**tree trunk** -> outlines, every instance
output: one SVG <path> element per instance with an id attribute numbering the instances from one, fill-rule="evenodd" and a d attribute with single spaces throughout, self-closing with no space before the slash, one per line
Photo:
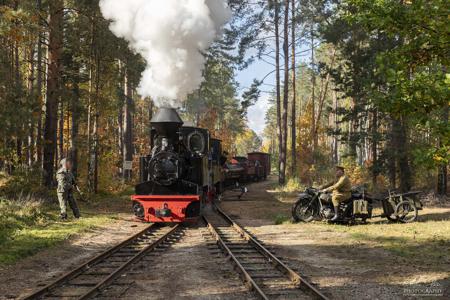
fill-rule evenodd
<path id="1" fill-rule="evenodd" d="M 99 146 L 99 118 L 100 110 L 99 112 L 100 82 L 100 57 L 96 54 L 96 72 L 95 95 L 95 117 L 94 121 L 93 144 L 92 154 L 93 160 L 93 169 L 94 167 L 93 176 L 93 189 L 94 193 L 98 193 L 98 168 L 99 162 L 98 158 Z"/>
<path id="2" fill-rule="evenodd" d="M 98 129 L 99 127 L 99 113 L 97 103 L 96 107 L 96 111 L 94 119 L 93 143 L 93 147 L 91 157 L 92 155 L 93 163 L 92 161 L 93 169 L 93 192 L 96 193 L 98 192 L 98 167 L 99 163 L 98 159 L 99 137 Z"/>
<path id="3" fill-rule="evenodd" d="M 17 97 L 16 101 L 18 101 L 20 106 L 24 105 L 25 102 L 21 87 L 20 61 L 19 48 L 19 41 L 14 41 L 14 47 L 13 51 L 14 55 L 14 79 L 16 92 L 15 96 Z M 17 162 L 20 166 L 23 162 L 22 141 L 24 127 L 22 122 L 21 124 L 17 124 L 16 133 L 16 146 Z M 18 10 L 18 1 L 15 1 L 15 10 Z"/>
<path id="4" fill-rule="evenodd" d="M 391 189 L 395 189 L 397 183 L 396 179 L 397 175 L 397 168 L 396 161 L 397 163 L 396 154 L 396 138 L 395 129 L 396 123 L 393 118 L 390 122 L 390 129 L 388 141 L 387 146 L 386 144 L 387 150 L 388 173 L 389 180 L 389 184 Z"/>
<path id="5" fill-rule="evenodd" d="M 284 1 L 285 6 L 284 17 L 284 41 L 283 45 L 284 63 L 284 84 L 283 99 L 282 122 L 282 131 L 283 129 L 282 138 L 283 136 L 282 143 L 281 161 L 280 170 L 280 183 L 285 185 L 286 181 L 286 174 L 287 152 L 288 126 L 288 115 L 289 85 L 289 22 L 289 0 Z"/>
<path id="6" fill-rule="evenodd" d="M 93 184 L 93 169 L 92 162 L 93 160 L 91 155 L 92 151 L 92 117 L 93 95 L 93 64 L 91 60 L 89 75 L 89 94 L 88 98 L 87 121 L 87 151 L 88 155 L 87 160 L 87 183 L 89 192 L 93 192 L 94 189 Z"/>
<path id="7" fill-rule="evenodd" d="M 311 75 L 311 85 L 312 83 L 311 92 L 311 129 L 312 147 L 313 157 L 315 157 L 314 152 L 316 151 L 318 142 L 317 137 L 315 133 L 316 124 L 315 107 L 315 85 L 316 87 L 315 69 L 314 38 L 313 25 L 311 25 L 310 36 L 311 34 L 311 66 L 312 70 Z"/>
<path id="8" fill-rule="evenodd" d="M 124 85 L 125 81 L 125 70 L 124 63 L 120 60 L 118 61 L 119 75 L 120 73 L 119 90 L 120 88 L 118 103 L 117 135 L 117 145 L 119 154 L 117 164 L 118 170 L 118 174 L 117 172 L 118 177 L 123 178 L 123 157 L 124 157 L 123 153 L 124 149 L 123 136 L 123 108 L 125 100 L 125 89 Z"/>
<path id="9" fill-rule="evenodd" d="M 399 169 L 400 188 L 403 193 L 410 190 L 412 186 L 412 182 L 411 171 L 409 161 L 409 151 L 407 129 L 407 125 L 405 119 L 399 121 L 399 125 L 398 147 L 399 159 L 398 163 Z"/>
<path id="10" fill-rule="evenodd" d="M 42 21 L 40 18 L 38 23 L 40 26 L 38 39 L 37 46 L 37 65 L 36 70 L 37 74 L 36 81 L 36 86 L 37 106 L 38 104 L 37 113 L 38 117 L 36 127 L 37 127 L 36 140 L 36 155 L 35 159 L 39 167 L 41 167 L 42 161 L 42 115 L 43 97 L 42 93 L 43 83 L 43 71 L 42 67 L 43 59 L 43 52 L 42 43 L 43 39 L 42 26 Z M 42 0 L 37 0 L 37 7 L 39 14 L 42 9 Z"/>
<path id="11" fill-rule="evenodd" d="M 279 45 L 280 41 L 279 30 L 279 4 L 278 0 L 274 0 L 274 4 L 275 14 L 274 18 L 275 28 L 275 36 L 276 42 L 275 40 L 276 46 L 275 44 L 276 52 L 275 56 L 276 66 L 276 94 L 277 116 L 277 125 L 278 145 L 279 157 L 278 161 L 279 175 L 279 184 L 284 184 L 283 179 L 281 172 L 281 167 L 282 163 L 281 154 L 283 151 L 283 139 L 282 130 L 281 107 L 281 97 L 280 74 L 280 49 Z"/>
<path id="12" fill-rule="evenodd" d="M 79 83 L 79 69 L 75 77 L 71 105 L 71 125 L 70 148 L 70 157 L 73 163 L 73 173 L 76 179 L 77 178 L 78 172 L 78 145 L 79 123 L 80 114 L 79 111 L 79 100 L 81 96 L 80 92 Z"/>
<path id="13" fill-rule="evenodd" d="M 333 164 L 335 164 L 335 165 L 339 163 L 339 158 L 338 153 L 339 155 L 338 149 L 339 145 L 338 140 L 338 132 L 339 128 L 338 119 L 338 113 L 337 115 L 338 105 L 337 93 L 335 90 L 333 93 L 334 117 L 334 126 L 335 134 L 333 134 Z"/>
<path id="14" fill-rule="evenodd" d="M 320 121 L 322 117 L 323 109 L 328 91 L 329 84 L 330 80 L 330 73 L 328 72 L 324 81 L 322 81 L 321 88 L 319 95 L 319 101 L 318 105 L 319 105 L 318 109 L 317 118 L 315 118 L 314 137 L 315 144 L 317 147 L 318 141 L 318 132 L 320 125 Z M 334 67 L 335 57 L 336 52 L 334 48 L 333 51 L 331 58 L 331 63 L 330 65 L 332 69 Z"/>
<path id="15" fill-rule="evenodd" d="M 352 97 L 351 102 L 351 111 L 352 109 L 350 124 L 349 123 L 348 145 L 348 156 L 349 156 L 355 160 L 356 160 L 358 156 L 357 152 L 358 140 L 358 131 L 359 125 L 358 112 L 356 106 L 356 101 Z"/>
<path id="16" fill-rule="evenodd" d="M 57 140 L 57 109 L 60 92 L 60 86 L 59 82 L 61 75 L 61 61 L 63 34 L 63 0 L 55 0 L 49 2 L 50 15 L 49 20 L 49 60 L 47 84 L 47 95 L 44 134 L 44 160 L 43 164 L 44 174 L 44 183 L 47 187 L 51 187 L 53 183 L 54 166 L 55 152 Z"/>
<path id="17" fill-rule="evenodd" d="M 34 108 L 31 114 L 30 119 L 28 125 L 28 132 L 27 155 L 27 163 L 29 167 L 32 167 L 34 160 L 34 152 L 35 138 L 34 131 L 35 125 L 34 114 L 33 116 Z M 29 99 L 33 99 L 35 95 L 34 79 L 35 77 L 35 62 L 34 58 L 35 48 L 34 42 L 30 48 L 29 55 L 29 70 L 28 85 L 28 89 Z"/>
<path id="18" fill-rule="evenodd" d="M 128 67 L 125 73 L 125 81 L 124 85 L 125 91 L 125 100 L 123 109 L 124 121 L 124 137 L 123 135 L 124 146 L 123 161 L 133 161 L 133 145 L 132 122 L 132 88 L 128 72 Z M 125 180 L 131 180 L 132 176 L 132 170 L 124 170 L 123 176 Z"/>
<path id="19" fill-rule="evenodd" d="M 406 191 L 410 190 L 411 186 L 411 172 L 409 162 L 409 153 L 407 135 L 407 127 L 405 121 L 401 119 L 393 118 L 391 122 L 391 131 L 389 145 L 389 151 L 388 155 L 389 159 L 389 176 L 392 189 L 396 187 L 396 174 L 398 170 L 399 180 L 399 187 L 401 191 Z"/>
<path id="20" fill-rule="evenodd" d="M 291 175 L 295 176 L 297 172 L 297 168 L 296 161 L 297 157 L 296 150 L 296 100 L 297 96 L 296 89 L 296 55 L 295 57 L 296 49 L 296 43 L 295 45 L 296 37 L 296 33 L 295 28 L 296 24 L 295 7 L 295 0 L 292 0 L 291 3 L 292 7 L 291 8 L 291 19 L 292 24 L 291 33 L 291 48 L 292 56 L 291 60 L 292 76 L 292 96 L 291 119 L 291 161 L 292 159 L 291 166 Z"/>
<path id="21" fill-rule="evenodd" d="M 377 178 L 379 174 L 380 170 L 378 160 L 378 112 L 376 108 L 374 108 L 372 114 L 372 143 L 371 147 L 372 153 L 372 184 L 375 190 L 377 187 Z"/>
<path id="22" fill-rule="evenodd" d="M 447 163 L 442 163 L 438 168 L 438 176 L 437 189 L 437 193 L 440 195 L 447 195 L 448 181 L 447 179 L 448 175 L 448 167 Z M 442 112 L 442 121 L 444 124 L 448 123 L 449 113 L 449 106 L 445 105 Z M 441 148 L 445 146 L 442 136 L 439 139 L 439 148 Z"/>
<path id="23" fill-rule="evenodd" d="M 58 132 L 59 141 L 58 144 L 58 155 L 60 158 L 61 159 L 65 157 L 64 152 L 64 107 L 62 99 L 60 99 L 59 104 L 59 113 Z"/>

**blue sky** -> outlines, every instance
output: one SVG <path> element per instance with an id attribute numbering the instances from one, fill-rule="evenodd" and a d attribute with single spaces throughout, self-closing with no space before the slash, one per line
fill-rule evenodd
<path id="1" fill-rule="evenodd" d="M 262 135 L 265 125 L 265 116 L 269 105 L 268 101 L 275 82 L 275 75 L 271 74 L 264 81 L 265 84 L 261 86 L 262 93 L 260 98 L 257 103 L 248 109 L 248 126 L 255 131 L 258 135 Z M 263 79 L 267 74 L 274 70 L 273 66 L 262 61 L 256 61 L 246 69 L 237 73 L 236 79 L 240 85 L 240 93 L 248 88 L 252 83 L 255 78 L 259 80 Z"/>
<path id="2" fill-rule="evenodd" d="M 240 94 L 250 86 L 255 78 L 259 80 L 266 78 L 263 84 L 260 88 L 262 92 L 260 98 L 257 103 L 248 109 L 248 126 L 261 136 L 265 127 L 265 119 L 266 113 L 269 107 L 269 100 L 275 87 L 275 72 L 266 77 L 270 72 L 274 71 L 275 67 L 270 62 L 268 63 L 261 60 L 257 60 L 246 69 L 236 73 L 236 80 L 240 83 L 240 88 L 239 92 Z M 297 65 L 310 62 L 309 58 L 310 54 L 308 46 L 302 45 L 297 45 L 297 50 L 301 52 L 296 54 Z"/>

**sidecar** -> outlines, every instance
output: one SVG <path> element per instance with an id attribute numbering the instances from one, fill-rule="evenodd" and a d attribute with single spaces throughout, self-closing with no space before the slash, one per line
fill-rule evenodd
<path id="1" fill-rule="evenodd" d="M 423 209 L 423 205 L 418 197 L 421 191 L 412 191 L 404 193 L 400 193 L 393 191 L 389 191 L 389 195 L 380 201 L 383 208 L 383 213 L 380 217 L 385 217 L 389 220 L 394 222 L 398 222 L 407 223 L 414 222 L 418 217 L 418 211 Z"/>

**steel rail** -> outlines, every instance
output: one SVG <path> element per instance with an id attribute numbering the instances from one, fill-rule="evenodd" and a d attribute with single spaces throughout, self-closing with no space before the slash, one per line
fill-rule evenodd
<path id="1" fill-rule="evenodd" d="M 228 222 L 233 226 L 233 228 L 241 234 L 241 236 L 249 242 L 279 270 L 289 277 L 292 282 L 300 288 L 304 288 L 308 291 L 315 297 L 319 299 L 326 300 L 330 299 L 327 297 L 315 287 L 311 284 L 305 279 L 281 261 L 254 238 L 241 226 L 232 219 L 222 210 L 218 207 L 214 206 L 217 212 Z"/>
<path id="2" fill-rule="evenodd" d="M 82 296 L 77 299 L 82 300 L 87 299 L 94 296 L 100 292 L 102 288 L 122 274 L 125 269 L 161 244 L 167 240 L 174 232 L 178 230 L 181 225 L 177 224 L 171 229 L 166 233 L 155 241 L 150 244 L 125 263 L 104 279 L 94 287 Z"/>
<path id="3" fill-rule="evenodd" d="M 100 262 L 106 258 L 110 256 L 117 251 L 130 243 L 134 240 L 142 236 L 155 226 L 155 224 L 151 224 L 145 228 L 141 231 L 137 233 L 129 238 L 99 254 L 77 268 L 69 272 L 62 275 L 58 279 L 38 290 L 27 296 L 21 299 L 26 300 L 37 299 L 47 293 L 54 288 L 74 278 L 90 268 L 92 266 Z"/>
<path id="4" fill-rule="evenodd" d="M 265 300 L 269 300 L 269 299 L 262 290 L 245 269 L 226 244 L 223 240 L 220 235 L 215 228 L 209 221 L 206 216 L 202 216 L 207 225 L 210 231 L 214 236 L 217 242 L 221 248 L 225 250 L 228 255 L 232 260 L 238 268 L 239 272 L 243 275 L 244 279 L 246 282 L 247 287 L 251 288 L 256 291 L 256 292 L 261 298 Z"/>

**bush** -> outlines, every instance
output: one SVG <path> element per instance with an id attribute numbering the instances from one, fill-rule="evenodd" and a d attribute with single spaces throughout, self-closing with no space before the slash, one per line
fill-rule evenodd
<path id="1" fill-rule="evenodd" d="M 12 201 L 4 199 L 0 199 L 0 244 L 12 238 L 16 232 L 28 226 L 45 223 L 45 221 L 49 219 L 49 216 L 42 210 L 42 202 L 36 200 L 29 196 L 28 197 L 20 196 L 18 200 Z"/>
<path id="2" fill-rule="evenodd" d="M 50 197 L 51 192 L 41 185 L 42 176 L 40 171 L 32 168 L 24 167 L 18 167 L 13 173 L 12 175 L 0 174 L 0 194 L 9 199 L 14 199 L 18 200 L 22 195 L 33 195 L 33 197 L 37 197 L 42 199 L 46 199 Z"/>
<path id="3" fill-rule="evenodd" d="M 290 193 L 297 192 L 303 190 L 304 190 L 304 186 L 301 184 L 299 179 L 295 177 L 291 178 L 289 178 L 289 179 L 285 185 L 277 187 L 276 191 L 282 193 Z"/>

